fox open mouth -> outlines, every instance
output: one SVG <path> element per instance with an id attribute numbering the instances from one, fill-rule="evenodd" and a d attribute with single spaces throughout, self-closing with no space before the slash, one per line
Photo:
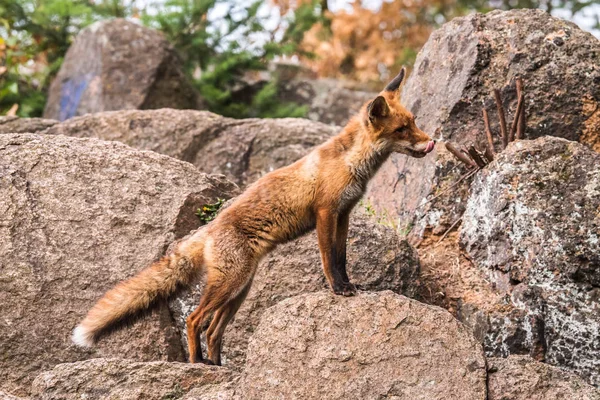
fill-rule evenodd
<path id="1" fill-rule="evenodd" d="M 406 154 L 412 157 L 418 158 L 422 158 L 423 157 L 434 149 L 435 145 L 435 141 L 429 141 L 425 149 L 421 151 L 414 150 L 409 148 L 405 148 Z"/>
<path id="2" fill-rule="evenodd" d="M 405 148 L 406 154 L 412 157 L 417 158 L 421 158 L 427 155 L 428 153 L 424 151 L 416 151 L 411 149 Z"/>

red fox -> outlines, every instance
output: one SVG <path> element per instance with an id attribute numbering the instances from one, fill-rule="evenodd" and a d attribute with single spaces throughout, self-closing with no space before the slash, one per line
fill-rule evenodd
<path id="1" fill-rule="evenodd" d="M 91 346 L 100 336 L 118 323 L 135 316 L 152 306 L 156 299 L 169 297 L 179 288 L 190 284 L 201 274 L 205 276 L 206 284 L 199 306 L 186 319 L 190 363 L 200 362 L 221 365 L 221 344 L 224 331 L 244 300 L 251 286 L 259 261 L 279 244 L 292 240 L 316 228 L 323 269 L 328 283 L 335 294 L 350 296 L 356 293 L 356 287 L 350 282 L 346 269 L 346 243 L 350 212 L 365 192 L 367 183 L 392 152 L 403 153 L 413 157 L 422 157 L 433 150 L 435 142 L 415 125 L 415 117 L 399 103 L 399 93 L 405 74 L 404 68 L 375 99 L 365 104 L 360 111 L 339 134 L 318 147 L 297 162 L 269 173 L 254 183 L 214 220 L 177 245 L 174 251 L 106 293 L 94 306 L 73 332 L 72 341 L 81 346 Z M 199 338 L 205 329 L 207 340 L 207 359 L 203 358 Z"/>

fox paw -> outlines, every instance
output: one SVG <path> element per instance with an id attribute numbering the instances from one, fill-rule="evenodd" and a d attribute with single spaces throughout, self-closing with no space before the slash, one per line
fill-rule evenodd
<path id="1" fill-rule="evenodd" d="M 337 295 L 349 296 L 353 296 L 356 294 L 357 290 L 356 286 L 354 284 L 347 282 L 343 282 L 343 283 L 335 285 L 333 289 L 334 293 Z"/>

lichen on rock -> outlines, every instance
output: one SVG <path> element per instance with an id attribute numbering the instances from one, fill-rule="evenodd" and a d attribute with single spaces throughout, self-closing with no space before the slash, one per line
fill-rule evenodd
<path id="1" fill-rule="evenodd" d="M 507 320 L 496 319 L 496 325 L 486 337 L 486 350 L 491 354 L 506 356 L 517 349 L 541 353 L 536 355 L 551 364 L 568 368 L 587 378 L 594 384 L 600 383 L 600 323 L 598 299 L 600 295 L 600 243 L 598 236 L 600 229 L 600 155 L 577 143 L 553 137 L 545 137 L 530 141 L 515 142 L 476 178 L 471 187 L 472 194 L 468 202 L 461 229 L 461 244 L 476 267 L 483 271 L 494 286 L 508 296 L 510 304 L 521 313 L 516 320 L 507 315 Z M 510 332 L 515 324 L 520 325 L 520 335 L 511 337 L 501 333 L 505 328 Z"/>

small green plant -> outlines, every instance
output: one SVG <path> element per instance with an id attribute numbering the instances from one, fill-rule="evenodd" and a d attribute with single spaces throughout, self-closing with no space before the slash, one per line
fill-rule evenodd
<path id="1" fill-rule="evenodd" d="M 388 210 L 384 208 L 383 210 L 377 211 L 373 205 L 369 200 L 361 200 L 358 205 L 363 208 L 368 216 L 373 217 L 377 224 L 390 228 L 397 231 L 397 225 L 394 220 L 389 214 Z"/>
<path id="2" fill-rule="evenodd" d="M 179 383 L 176 383 L 171 391 L 165 394 L 161 399 L 162 400 L 175 400 L 179 399 L 183 397 L 185 393 L 183 389 Z"/>
<path id="3" fill-rule="evenodd" d="M 216 203 L 207 204 L 198 209 L 195 214 L 196 214 L 203 224 L 205 224 L 213 220 L 224 203 L 226 199 L 218 198 Z"/>
<path id="4" fill-rule="evenodd" d="M 368 215 L 374 217 L 376 216 L 376 211 L 370 201 L 366 200 L 361 200 L 359 204 L 363 207 Z"/>
<path id="5" fill-rule="evenodd" d="M 402 238 L 407 238 L 414 226 L 412 222 L 409 222 L 402 228 L 397 229 L 398 235 Z"/>

